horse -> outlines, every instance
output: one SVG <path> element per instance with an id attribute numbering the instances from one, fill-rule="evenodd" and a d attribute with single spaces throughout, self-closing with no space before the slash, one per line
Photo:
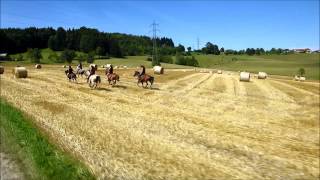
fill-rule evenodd
<path id="1" fill-rule="evenodd" d="M 72 79 L 73 82 L 77 82 L 76 78 L 77 78 L 76 74 L 74 73 L 70 73 L 69 75 L 68 70 L 65 70 L 65 73 L 67 77 L 69 80 L 70 82 Z"/>
<path id="2" fill-rule="evenodd" d="M 119 75 L 115 73 L 111 73 L 113 74 L 106 74 L 108 82 L 109 82 L 109 86 L 112 81 L 112 85 L 115 85 L 117 81 L 121 81 L 119 79 Z"/>
<path id="3" fill-rule="evenodd" d="M 92 75 L 91 75 L 89 79 L 89 87 L 92 88 L 97 88 L 98 84 L 102 83 L 101 82 L 101 79 L 99 75 L 94 75 L 96 74 Z"/>
<path id="4" fill-rule="evenodd" d="M 140 77 L 140 73 L 137 71 L 135 71 L 133 76 L 136 77 L 137 77 L 138 81 L 137 82 L 138 87 L 140 82 L 142 84 L 142 88 L 145 81 L 146 82 L 146 86 L 145 87 L 149 86 L 148 85 L 148 81 L 149 82 L 151 83 L 150 87 L 150 89 L 154 81 L 154 77 L 153 77 L 149 75 L 145 74 L 141 76 Z"/>
<path id="5" fill-rule="evenodd" d="M 86 70 L 77 68 L 76 73 L 78 76 L 78 78 L 80 74 L 81 76 L 81 77 L 85 74 Z"/>

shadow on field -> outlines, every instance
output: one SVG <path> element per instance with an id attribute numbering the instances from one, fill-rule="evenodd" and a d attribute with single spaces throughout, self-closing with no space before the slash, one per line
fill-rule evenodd
<path id="1" fill-rule="evenodd" d="M 127 89 L 127 86 L 121 85 L 113 85 L 115 86 L 110 86 L 114 88 Z"/>
<path id="2" fill-rule="evenodd" d="M 111 90 L 107 88 L 101 87 L 100 87 L 95 90 L 102 91 L 106 91 L 110 92 Z"/>

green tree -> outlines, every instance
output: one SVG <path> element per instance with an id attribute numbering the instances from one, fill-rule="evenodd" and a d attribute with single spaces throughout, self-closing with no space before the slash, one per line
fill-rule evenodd
<path id="1" fill-rule="evenodd" d="M 100 60 L 101 56 L 104 56 L 105 52 L 105 51 L 102 47 L 98 46 L 96 49 L 96 53 L 99 57 Z"/>
<path id="2" fill-rule="evenodd" d="M 176 51 L 181 53 L 185 52 L 185 47 L 183 45 L 179 44 L 176 48 Z"/>
<path id="3" fill-rule="evenodd" d="M 27 53 L 27 57 L 32 61 L 30 62 L 36 63 L 40 63 L 40 59 L 42 58 L 41 51 L 37 48 L 33 49 L 28 49 Z"/>
<path id="4" fill-rule="evenodd" d="M 64 63 L 66 60 L 69 64 L 73 62 L 72 61 L 76 56 L 75 51 L 71 50 L 65 50 L 61 53 L 60 58 Z"/>
<path id="5" fill-rule="evenodd" d="M 304 76 L 305 74 L 305 69 L 304 68 L 300 68 L 298 71 L 298 73 L 300 76 Z"/>
<path id="6" fill-rule="evenodd" d="M 225 53 L 223 52 L 225 51 L 223 47 L 221 47 L 220 50 L 221 53 Z"/>

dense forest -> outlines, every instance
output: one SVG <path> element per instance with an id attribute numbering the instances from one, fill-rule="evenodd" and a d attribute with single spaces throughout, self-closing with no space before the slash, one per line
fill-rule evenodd
<path id="1" fill-rule="evenodd" d="M 71 50 L 80 51 L 87 53 L 94 51 L 95 52 L 102 56 L 109 56 L 120 57 L 128 55 L 142 55 L 151 54 L 152 50 L 152 38 L 145 36 L 139 36 L 126 34 L 101 32 L 96 29 L 82 27 L 78 29 L 68 29 L 66 30 L 60 27 L 56 29 L 50 28 L 39 28 L 32 27 L 24 29 L 13 28 L 0 29 L 0 53 L 9 53 L 9 54 L 25 52 L 30 48 L 49 48 L 53 50 L 60 51 L 67 49 Z M 171 54 L 175 53 L 173 40 L 169 38 L 164 37 L 160 38 L 157 38 L 157 45 L 164 54 Z"/>

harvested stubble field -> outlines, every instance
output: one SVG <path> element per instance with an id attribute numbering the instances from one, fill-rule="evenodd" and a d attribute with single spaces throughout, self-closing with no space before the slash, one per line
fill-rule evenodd
<path id="1" fill-rule="evenodd" d="M 238 75 L 217 74 L 176 71 L 166 71 L 164 76 L 155 76 L 155 84 L 153 89 L 144 89 L 137 87 L 136 80 L 132 77 L 133 69 L 115 70 L 120 76 L 119 85 L 114 87 L 108 86 L 105 79 L 99 89 L 90 90 L 84 79 L 79 78 L 78 84 L 68 82 L 60 66 L 49 65 L 40 70 L 29 67 L 29 79 L 13 79 L 10 69 L 1 76 L 1 96 L 33 117 L 37 124 L 58 144 L 80 158 L 91 168 L 98 178 L 133 179 L 261 179 L 319 179 L 319 83 L 311 82 L 296 82 L 271 78 L 266 80 L 254 79 L 250 82 L 239 82 Z"/>

